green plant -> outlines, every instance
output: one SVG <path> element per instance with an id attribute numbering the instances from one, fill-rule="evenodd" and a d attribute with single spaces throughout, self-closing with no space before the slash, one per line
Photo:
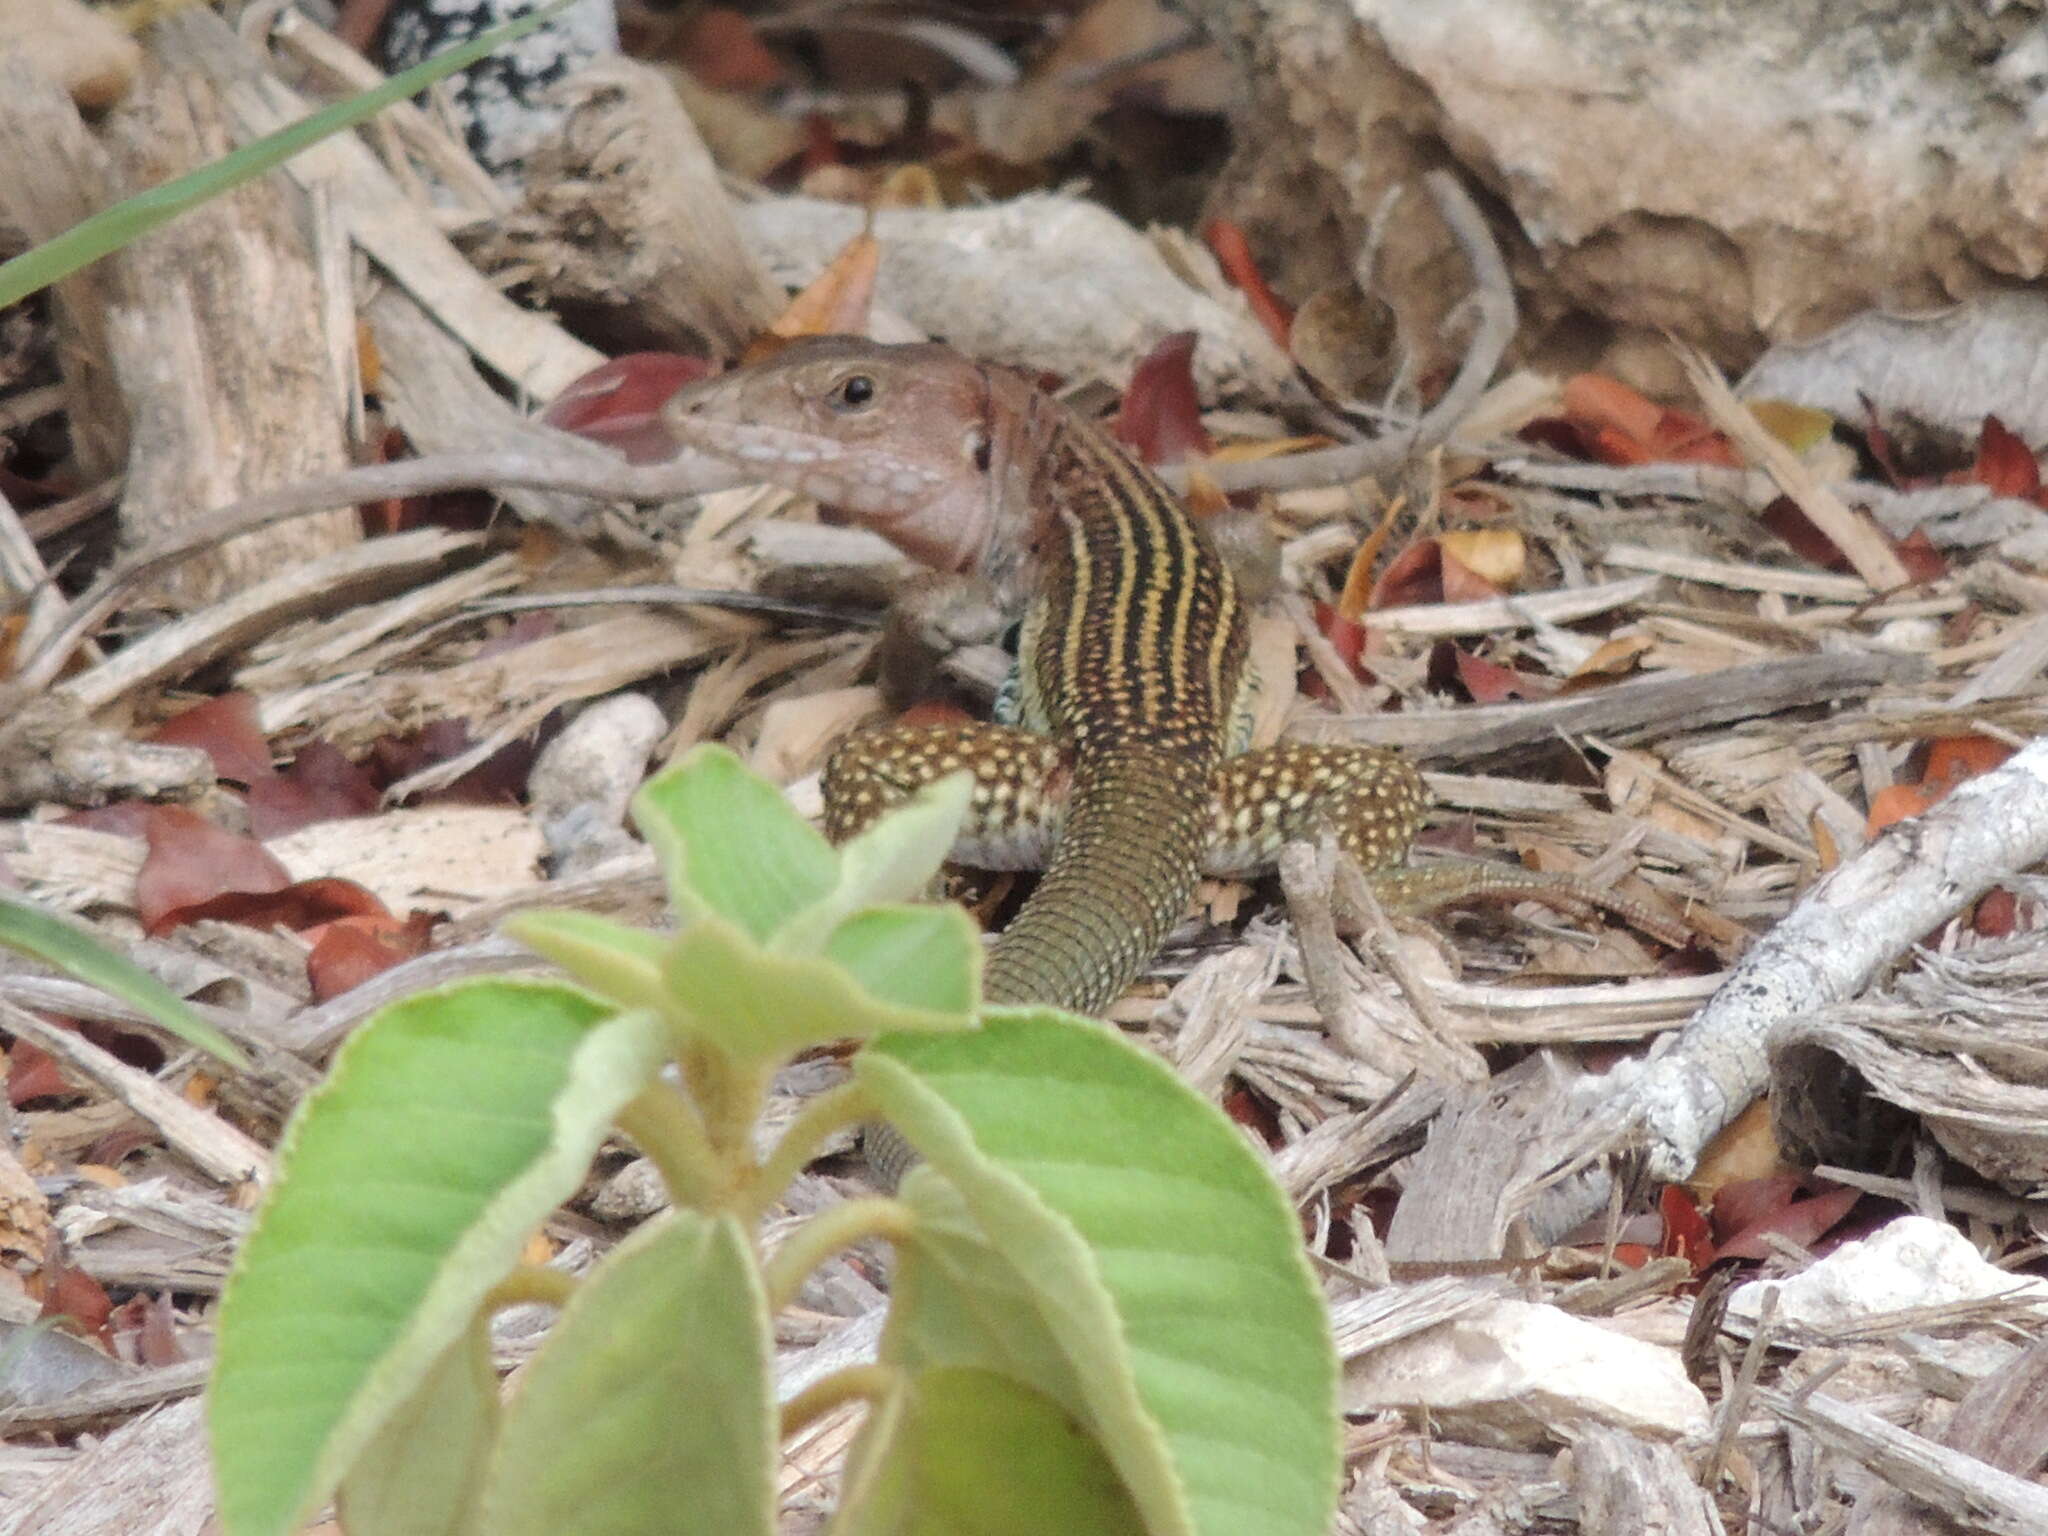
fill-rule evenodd
<path id="1" fill-rule="evenodd" d="M 980 948 L 957 908 L 904 904 L 936 871 L 964 806 L 964 783 L 943 784 L 836 851 L 723 749 L 705 748 L 642 788 L 634 815 L 662 861 L 680 928 L 662 936 L 571 912 L 523 916 L 509 928 L 578 981 L 477 980 L 397 1002 L 363 1026 L 286 1130 L 275 1182 L 224 1297 L 209 1412 L 223 1523 L 230 1536 L 287 1533 L 336 1492 L 350 1533 L 772 1533 L 777 1436 L 852 1398 L 869 1404 L 832 1527 L 836 1533 L 1179 1533 L 1321 1536 L 1335 1504 L 1335 1358 L 1291 1210 L 1232 1125 L 1155 1059 L 1092 1022 L 1040 1009 L 977 1009 Z M 893 1298 L 877 1361 L 830 1376 L 778 1408 L 772 1388 L 771 1315 L 831 1253 L 873 1236 L 894 1246 Z M 572 1193 L 615 1120 L 658 1167 L 676 1201 L 579 1279 L 516 1262 L 528 1232 Z M 894 1123 L 926 1159 L 896 1197 L 856 1200 L 812 1219 L 763 1258 L 754 1233 L 781 1190 L 833 1129 L 879 1117 Z M 765 1158 L 753 1154 L 754 1122 L 773 1071 L 799 1051 L 847 1036 L 865 1040 L 848 1082 L 811 1102 Z M 488 1319 L 496 1307 L 538 1299 L 561 1307 L 547 1341 L 502 1405 L 488 1358 Z"/>

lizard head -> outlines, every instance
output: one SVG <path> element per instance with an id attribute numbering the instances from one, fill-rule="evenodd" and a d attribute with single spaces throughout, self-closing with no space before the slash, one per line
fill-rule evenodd
<path id="1" fill-rule="evenodd" d="M 681 444 L 759 470 L 763 479 L 811 494 L 840 519 L 869 526 L 917 560 L 942 571 L 982 568 L 1004 530 L 1003 507 L 1013 491 L 1015 454 L 1008 438 L 1028 416 L 999 408 L 1021 382 L 934 344 L 886 345 L 849 337 L 816 337 L 795 341 L 770 359 L 688 387 L 663 406 L 663 421 Z"/>

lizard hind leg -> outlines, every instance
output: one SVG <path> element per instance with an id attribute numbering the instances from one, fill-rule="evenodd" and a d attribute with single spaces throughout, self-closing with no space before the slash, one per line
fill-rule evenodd
<path id="1" fill-rule="evenodd" d="M 1204 874 L 1241 877 L 1269 869 L 1286 840 L 1317 840 L 1327 829 L 1367 876 L 1379 901 L 1389 912 L 1417 915 L 1476 898 L 1502 901 L 1537 900 L 1570 912 L 1605 911 L 1678 948 L 1689 944 L 1692 933 L 1679 919 L 1572 874 L 1535 872 L 1516 865 L 1459 859 L 1412 869 L 1403 866 L 1407 849 L 1421 826 L 1427 797 L 1419 774 L 1403 756 L 1382 749 L 1285 742 L 1224 761 L 1212 797 Z"/>
<path id="2" fill-rule="evenodd" d="M 920 789 L 965 769 L 974 776 L 974 794 L 951 857 L 955 862 L 991 871 L 1043 868 L 1063 826 L 1072 768 L 1057 744 L 1049 738 L 1008 726 L 966 722 L 940 725 L 889 725 L 855 733 L 834 752 L 822 775 L 826 834 L 836 843 L 853 836 Z"/>
<path id="3" fill-rule="evenodd" d="M 1286 742 L 1226 759 L 1217 770 L 1202 872 L 1212 876 L 1244 876 L 1270 869 L 1283 843 L 1297 839 L 1314 840 L 1326 830 L 1334 833 L 1341 848 L 1368 874 L 1400 865 L 1423 820 L 1427 796 L 1420 776 L 1409 761 L 1393 751 L 1362 747 Z"/>

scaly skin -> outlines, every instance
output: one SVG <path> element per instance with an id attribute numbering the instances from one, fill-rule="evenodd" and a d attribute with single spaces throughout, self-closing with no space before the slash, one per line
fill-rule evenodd
<path id="1" fill-rule="evenodd" d="M 980 575 L 1023 618 L 1018 726 L 887 727 L 850 738 L 825 770 L 828 832 L 843 839 L 918 787 L 965 767 L 975 774 L 976 797 L 957 857 L 987 867 L 1046 867 L 1044 878 L 992 949 L 983 986 L 989 1000 L 1099 1012 L 1137 976 L 1185 908 L 1199 873 L 1241 873 L 1269 863 L 1285 840 L 1332 831 L 1395 909 L 1417 909 L 1472 895 L 1556 891 L 1557 880 L 1491 864 L 1409 874 L 1395 870 L 1421 824 L 1425 800 L 1419 775 L 1399 755 L 1378 749 L 1290 744 L 1244 753 L 1247 623 L 1230 571 L 1174 496 L 1104 434 L 1007 371 L 980 366 L 939 345 L 887 346 L 845 337 L 796 342 L 770 360 L 683 390 L 663 410 L 680 443 L 758 469 L 764 479 L 805 492 L 939 570 Z M 1589 886 L 1566 895 L 1646 916 Z"/>

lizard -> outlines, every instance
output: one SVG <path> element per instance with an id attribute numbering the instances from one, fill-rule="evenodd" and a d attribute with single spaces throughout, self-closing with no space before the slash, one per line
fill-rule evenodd
<path id="1" fill-rule="evenodd" d="M 1199 877 L 1256 874 L 1290 839 L 1330 834 L 1367 874 L 1387 910 L 1414 913 L 1475 895 L 1523 894 L 1608 907 L 1681 944 L 1684 930 L 1587 882 L 1475 861 L 1402 868 L 1427 807 L 1422 777 L 1406 757 L 1385 748 L 1291 742 L 1246 751 L 1251 722 L 1247 613 L 1230 568 L 1177 498 L 1106 433 L 1007 369 L 979 364 L 938 343 L 882 344 L 843 336 L 795 341 L 771 358 L 684 388 L 661 409 L 665 425 L 680 445 L 756 470 L 763 480 L 814 496 L 830 518 L 861 523 L 934 570 L 980 577 L 1022 622 L 1010 722 L 886 727 L 855 733 L 833 753 L 823 774 L 827 836 L 842 841 L 921 787 L 965 768 L 975 789 L 954 859 L 977 868 L 1044 868 L 1039 884 L 994 943 L 983 974 L 986 1000 L 1099 1013 L 1143 970 L 1183 912 Z"/>

